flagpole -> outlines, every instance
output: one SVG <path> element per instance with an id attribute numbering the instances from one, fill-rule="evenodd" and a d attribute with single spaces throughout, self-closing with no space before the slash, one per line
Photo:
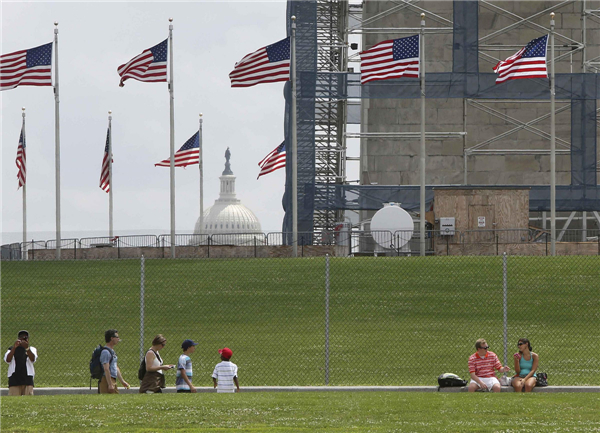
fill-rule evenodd
<path id="1" fill-rule="evenodd" d="M 26 154 L 26 143 L 25 120 L 26 115 L 25 111 L 25 107 L 22 107 L 22 123 L 23 157 L 23 163 L 25 166 L 25 181 L 22 187 L 22 202 L 23 210 L 22 214 L 23 218 L 23 243 L 22 260 L 28 260 L 27 237 L 27 220 L 26 213 L 27 215 L 26 198 L 26 175 L 27 171 Z"/>
<path id="2" fill-rule="evenodd" d="M 555 14 L 551 12 L 550 31 L 551 59 L 550 100 L 551 98 L 551 158 L 550 162 L 551 174 L 550 196 L 551 214 L 551 255 L 556 256 L 556 157 L 555 134 L 555 71 L 554 48 L 554 35 L 555 23 L 554 18 Z"/>
<path id="3" fill-rule="evenodd" d="M 55 82 L 54 86 L 55 106 L 55 179 L 56 201 L 56 258 L 58 261 L 61 257 L 61 221 L 60 198 L 60 139 L 59 94 L 58 41 L 58 22 L 54 22 L 55 27 L 54 31 L 55 65 Z"/>
<path id="4" fill-rule="evenodd" d="M 200 229 L 199 233 L 202 233 L 204 229 L 203 218 L 203 160 L 202 137 L 202 123 L 203 125 L 202 112 L 199 115 L 199 133 L 198 131 L 199 137 L 199 194 L 200 216 L 199 220 L 200 222 Z"/>
<path id="5" fill-rule="evenodd" d="M 109 183 L 109 236 L 112 240 L 114 236 L 113 231 L 113 191 L 112 168 L 112 160 L 113 156 L 112 151 L 112 129 L 111 125 L 112 117 L 112 111 L 109 110 L 108 113 L 109 114 L 108 119 L 108 161 Z"/>
<path id="6" fill-rule="evenodd" d="M 293 235 L 292 241 L 293 251 L 293 257 L 298 257 L 298 231 L 297 174 L 297 114 L 296 79 L 296 49 L 295 45 L 296 33 L 296 16 L 291 16 L 291 56 L 290 68 L 291 90 L 292 95 L 291 118 L 292 157 L 292 211 L 293 223 L 292 227 Z"/>
<path id="7" fill-rule="evenodd" d="M 173 26 L 172 24 L 173 18 L 169 18 L 169 61 L 170 65 L 169 82 L 170 104 L 170 210 L 171 226 L 170 230 L 171 238 L 171 258 L 175 258 L 175 181 L 174 148 L 175 144 L 174 123 L 174 94 L 173 63 L 173 39 L 172 34 Z"/>
<path id="8" fill-rule="evenodd" d="M 425 256 L 426 243 L 425 242 L 425 205 L 426 159 L 425 128 L 425 72 L 424 39 L 425 14 L 421 12 L 421 24 L 419 46 L 420 59 L 419 61 L 421 96 L 421 108 L 420 153 L 420 255 Z"/>

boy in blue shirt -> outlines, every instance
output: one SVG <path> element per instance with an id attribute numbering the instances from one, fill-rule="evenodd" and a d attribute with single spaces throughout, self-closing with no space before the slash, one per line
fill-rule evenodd
<path id="1" fill-rule="evenodd" d="M 196 389 L 192 384 L 192 362 L 189 355 L 195 352 L 195 346 L 199 343 L 195 343 L 193 340 L 187 339 L 182 344 L 183 353 L 179 358 L 177 366 L 176 391 L 178 393 L 197 393 Z"/>

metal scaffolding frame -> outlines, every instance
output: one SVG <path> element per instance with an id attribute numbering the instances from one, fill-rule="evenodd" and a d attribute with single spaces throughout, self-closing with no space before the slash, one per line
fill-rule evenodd
<path id="1" fill-rule="evenodd" d="M 549 114 L 525 122 L 497 111 L 493 105 L 499 102 L 540 103 L 546 102 L 539 95 L 541 83 L 534 84 L 537 94 L 526 95 L 527 89 L 511 86 L 505 100 L 491 85 L 489 73 L 480 73 L 468 48 L 477 46 L 477 58 L 484 62 L 496 63 L 499 58 L 522 47 L 493 45 L 491 40 L 514 29 L 526 27 L 547 32 L 547 28 L 534 22 L 540 16 L 573 4 L 581 4 L 581 39 L 562 34 L 560 29 L 555 34 L 558 41 L 556 61 L 571 61 L 571 76 L 564 74 L 558 78 L 563 93 L 557 102 L 570 100 L 569 93 L 585 92 L 584 82 L 596 83 L 589 73 L 600 73 L 600 56 L 588 59 L 586 55 L 587 22 L 600 23 L 600 10 L 588 9 L 586 0 L 564 0 L 524 18 L 488 0 L 479 0 L 476 8 L 486 8 L 510 19 L 513 23 L 482 37 L 465 32 L 465 23 L 479 16 L 477 9 L 473 10 L 473 2 L 457 3 L 460 7 L 458 16 L 455 6 L 452 20 L 420 7 L 417 0 L 392 0 L 389 9 L 363 19 L 361 5 L 342 0 L 312 0 L 316 12 L 316 74 L 312 74 L 307 70 L 301 72 L 306 98 L 312 93 L 315 102 L 314 115 L 314 186 L 306 184 L 307 192 L 315 195 L 305 197 L 306 216 L 313 211 L 311 221 L 315 230 L 328 229 L 343 219 L 343 210 L 372 209 L 378 195 L 373 188 L 364 191 L 369 197 L 368 204 L 360 197 L 361 185 L 351 186 L 346 176 L 346 161 L 357 161 L 357 156 L 347 156 L 346 138 L 373 139 L 388 138 L 401 139 L 410 138 L 410 134 L 400 135 L 377 136 L 372 133 L 346 133 L 349 107 L 353 109 L 353 123 L 356 123 L 356 101 L 372 98 L 414 98 L 417 92 L 412 84 L 398 80 L 394 87 L 360 86 L 357 80 L 358 75 L 347 64 L 359 61 L 358 53 L 348 54 L 348 41 L 350 36 L 378 33 L 397 33 L 401 30 L 375 26 L 381 18 L 403 12 L 426 13 L 428 21 L 441 28 L 451 26 L 461 48 L 453 48 L 453 74 L 460 81 L 450 81 L 450 73 L 433 73 L 427 77 L 440 89 L 447 87 L 443 92 L 446 98 L 462 98 L 464 109 L 462 131 L 435 133 L 446 138 L 463 138 L 465 162 L 470 155 L 511 154 L 545 154 L 546 150 L 521 147 L 517 149 L 488 149 L 487 145 L 520 131 L 527 131 L 546 140 L 549 134 L 535 125 L 547 118 Z M 507 131 L 478 143 L 468 143 L 466 134 L 468 122 L 467 107 L 484 111 L 511 124 Z M 577 182 L 559 187 L 559 199 L 563 202 L 562 210 L 587 207 L 600 201 L 599 187 L 590 184 L 588 168 L 584 174 L 579 173 Z M 572 122 L 580 116 L 587 115 L 592 106 L 589 92 L 580 94 L 569 104 L 560 103 L 555 114 L 571 109 Z M 581 160 L 589 160 L 590 156 L 580 139 L 572 150 L 569 141 L 557 138 L 558 154 L 571 152 L 572 160 L 576 156 L 578 162 L 572 164 L 573 171 L 583 166 Z M 542 186 L 532 185 L 531 210 L 544 211 L 545 192 Z M 573 65 L 573 55 L 581 52 L 581 62 Z M 312 91 L 308 85 L 315 75 L 316 83 Z M 590 132 L 588 124 L 581 137 L 589 137 Z M 473 91 L 470 83 L 477 84 L 481 90 Z M 401 197 L 405 186 L 396 186 Z M 439 93 L 428 97 L 440 98 L 444 97 Z M 427 139 L 434 139 L 434 133 L 428 133 Z M 600 108 L 593 106 L 594 110 L 600 114 Z M 521 95 L 531 99 L 519 99 Z"/>
<path id="2" fill-rule="evenodd" d="M 317 90 L 315 100 L 315 182 L 322 184 L 343 184 L 346 177 L 346 143 L 345 139 L 347 102 L 343 99 L 328 97 L 333 93 L 332 88 L 338 84 L 332 75 L 320 74 L 317 79 Z M 317 24 L 316 28 L 317 40 L 317 72 L 343 73 L 347 71 L 347 35 L 344 30 L 348 27 L 348 2 L 343 0 L 316 0 L 316 7 Z M 338 222 L 343 221 L 343 211 L 320 209 L 313 212 L 313 226 L 316 231 L 333 229 Z M 317 196 L 316 200 L 322 198 Z"/>

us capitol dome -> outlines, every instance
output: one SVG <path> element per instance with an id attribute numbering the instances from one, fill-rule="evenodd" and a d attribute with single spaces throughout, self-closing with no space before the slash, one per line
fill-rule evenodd
<path id="1" fill-rule="evenodd" d="M 236 178 L 231 170 L 230 161 L 231 153 L 228 147 L 225 153 L 225 169 L 220 177 L 220 194 L 214 205 L 205 210 L 202 218 L 198 218 L 193 232 L 197 235 L 211 235 L 211 243 L 225 245 L 247 245 L 254 244 L 255 238 L 259 243 L 263 244 L 263 235 L 260 222 L 253 212 L 236 198 L 235 183 Z"/>

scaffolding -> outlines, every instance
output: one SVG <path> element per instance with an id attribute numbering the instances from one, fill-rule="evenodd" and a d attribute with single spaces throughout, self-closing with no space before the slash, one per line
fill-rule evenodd
<path id="1" fill-rule="evenodd" d="M 347 39 L 345 30 L 348 25 L 348 2 L 343 0 L 317 0 L 316 4 L 317 18 L 317 72 L 325 72 L 329 74 L 319 74 L 317 80 L 317 89 L 315 101 L 315 182 L 324 185 L 343 184 L 346 177 L 345 168 L 346 149 L 344 136 L 346 129 L 346 100 L 330 97 L 336 84 L 335 74 L 345 73 L 347 69 Z M 314 231 L 332 230 L 338 222 L 343 221 L 343 210 L 320 209 L 314 211 L 313 218 Z M 317 200 L 324 198 L 316 195 Z"/>
<path id="2" fill-rule="evenodd" d="M 522 16 L 488 0 L 454 2 L 453 20 L 423 8 L 418 0 L 390 0 L 388 10 L 369 16 L 363 15 L 363 5 L 340 0 L 318 0 L 306 2 L 289 2 L 293 7 L 314 7 L 316 26 L 316 70 L 300 73 L 302 84 L 306 90 L 314 78 L 314 136 L 314 185 L 307 185 L 304 205 L 306 216 L 311 215 L 312 221 L 306 223 L 316 230 L 331 229 L 334 224 L 343 220 L 343 210 L 375 210 L 391 198 L 410 207 L 415 205 L 412 185 L 370 185 L 363 180 L 362 185 L 349 185 L 346 164 L 359 158 L 347 154 L 346 140 L 354 137 L 362 140 L 385 139 L 411 139 L 411 133 L 347 133 L 347 125 L 361 122 L 356 109 L 367 100 L 380 98 L 411 99 L 418 97 L 418 88 L 404 80 L 395 80 L 394 87 L 375 82 L 361 87 L 359 75 L 347 66 L 359 61 L 358 53 L 348 54 L 348 42 L 351 35 L 386 34 L 399 34 L 398 28 L 378 27 L 380 20 L 398 13 L 425 13 L 434 28 L 450 30 L 455 41 L 453 48 L 452 73 L 431 73 L 426 78 L 436 85 L 428 93 L 427 98 L 457 98 L 463 101 L 463 124 L 454 131 L 428 133 L 428 140 L 443 138 L 463 139 L 463 183 L 468 185 L 468 161 L 473 156 L 520 154 L 536 155 L 550 153 L 545 149 L 523 146 L 513 149 L 496 149 L 489 146 L 519 131 L 528 131 L 543 140 L 549 140 L 549 134 L 537 125 L 549 117 L 550 113 L 525 121 L 495 108 L 499 102 L 544 103 L 548 100 L 547 83 L 542 80 L 515 80 L 538 82 L 504 87 L 502 94 L 493 86 L 494 74 L 479 73 L 479 61 L 494 63 L 522 46 L 494 45 L 494 40 L 517 28 L 529 28 L 546 32 L 547 28 L 535 22 L 537 18 L 566 7 L 577 7 L 581 15 L 581 35 L 565 34 L 557 29 L 557 61 L 570 61 L 570 74 L 557 74 L 557 114 L 571 110 L 572 140 L 557 137 L 557 154 L 571 155 L 571 185 L 557 186 L 557 211 L 586 212 L 596 218 L 600 203 L 600 189 L 596 178 L 600 168 L 596 150 L 597 126 L 589 120 L 600 118 L 600 108 L 596 107 L 600 94 L 600 56 L 589 58 L 586 38 L 590 27 L 597 31 L 600 20 L 600 9 L 591 9 L 589 0 L 569 0 L 559 1 L 529 16 Z M 469 121 L 468 110 L 479 110 L 510 124 L 506 131 L 475 143 L 469 141 L 466 133 Z M 481 37 L 473 31 L 479 19 L 479 8 L 490 10 L 512 22 Z M 549 208 L 549 193 L 547 185 L 531 185 L 530 210 L 543 212 Z M 581 60 L 576 64 L 572 61 L 575 55 Z M 477 91 L 471 85 L 476 82 Z"/>

